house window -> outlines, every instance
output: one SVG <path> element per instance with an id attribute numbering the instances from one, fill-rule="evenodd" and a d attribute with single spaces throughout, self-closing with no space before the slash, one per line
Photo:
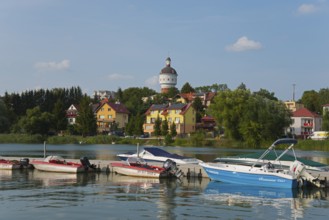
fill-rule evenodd
<path id="1" fill-rule="evenodd" d="M 155 123 L 156 119 L 155 118 L 151 118 L 151 123 Z"/>
<path id="2" fill-rule="evenodd" d="M 111 111 L 111 108 L 108 108 L 108 111 Z"/>
<path id="3" fill-rule="evenodd" d="M 147 127 L 146 125 L 146 130 L 153 130 L 153 126 L 148 125 Z"/>
<path id="4" fill-rule="evenodd" d="M 100 119 L 104 119 L 106 117 L 104 115 L 100 115 L 99 117 Z"/>
<path id="5" fill-rule="evenodd" d="M 175 118 L 175 123 L 180 123 L 180 118 L 178 117 Z"/>
<path id="6" fill-rule="evenodd" d="M 175 113 L 178 114 L 182 111 L 180 110 L 176 110 Z"/>
<path id="7" fill-rule="evenodd" d="M 101 111 L 104 111 L 104 108 L 102 106 Z"/>
<path id="8" fill-rule="evenodd" d="M 112 119 L 112 115 L 108 115 L 108 118 L 111 119 Z"/>
<path id="9" fill-rule="evenodd" d="M 172 122 L 172 118 L 170 117 L 168 117 L 168 122 L 172 123 L 170 122 Z"/>

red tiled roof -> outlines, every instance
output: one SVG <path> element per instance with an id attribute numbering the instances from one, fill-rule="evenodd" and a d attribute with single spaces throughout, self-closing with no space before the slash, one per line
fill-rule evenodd
<path id="1" fill-rule="evenodd" d="M 200 97 L 205 96 L 206 101 L 209 101 L 213 99 L 216 94 L 215 92 L 198 93 L 194 93 L 190 92 L 191 93 L 181 93 L 177 95 L 189 101 L 193 101 L 196 97 Z"/>
<path id="2" fill-rule="evenodd" d="M 311 117 L 313 118 L 320 117 L 319 115 L 313 112 L 312 112 L 306 108 L 303 108 L 299 109 L 294 112 L 293 113 L 293 117 Z"/>
<path id="3" fill-rule="evenodd" d="M 201 118 L 201 121 L 209 121 L 207 122 L 211 121 L 211 122 L 216 120 L 212 117 L 210 116 L 205 116 Z"/>

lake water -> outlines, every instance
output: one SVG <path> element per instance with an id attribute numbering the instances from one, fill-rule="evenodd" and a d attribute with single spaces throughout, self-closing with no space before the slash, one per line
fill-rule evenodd
<path id="1" fill-rule="evenodd" d="M 200 179 L 196 178 L 188 180 L 185 178 L 181 181 L 158 180 L 127 177 L 118 175 L 101 173 L 97 174 L 62 174 L 41 172 L 36 170 L 8 171 L 0 170 L 0 219 L 22 219 L 26 220 L 63 219 L 326 219 L 329 215 L 329 189 L 312 189 L 284 190 L 280 189 L 247 187 L 210 181 L 206 179 Z M 104 159 L 115 160 L 115 154 L 130 151 L 136 151 L 136 146 L 126 145 L 48 145 L 46 154 L 60 155 L 66 158 L 79 158 L 86 155 L 91 159 Z M 255 150 L 242 150 L 203 148 L 192 148 L 166 147 L 168 151 L 194 157 L 208 161 L 220 156 L 253 152 Z M 0 144 L 0 156 L 35 157 L 43 157 L 43 145 Z M 306 158 L 316 158 L 322 162 L 328 160 L 328 152 L 298 152 Z"/>

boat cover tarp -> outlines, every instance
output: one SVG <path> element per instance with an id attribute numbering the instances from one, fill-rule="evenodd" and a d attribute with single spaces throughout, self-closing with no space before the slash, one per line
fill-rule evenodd
<path id="1" fill-rule="evenodd" d="M 154 156 L 165 157 L 177 159 L 188 159 L 188 157 L 186 157 L 176 154 L 172 154 L 162 149 L 153 147 L 145 147 L 144 150 L 145 150 L 154 155 Z"/>

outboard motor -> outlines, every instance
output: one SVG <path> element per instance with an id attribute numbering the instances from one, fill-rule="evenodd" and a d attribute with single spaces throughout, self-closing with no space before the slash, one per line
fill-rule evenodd
<path id="1" fill-rule="evenodd" d="M 325 187 L 324 182 L 322 181 L 318 178 L 313 176 L 308 172 L 307 171 L 304 164 L 299 161 L 295 160 L 291 166 L 290 167 L 290 171 L 294 173 L 297 178 L 302 178 L 303 182 L 309 183 L 317 187 Z"/>
<path id="2" fill-rule="evenodd" d="M 22 169 L 23 168 L 28 168 L 29 166 L 29 159 L 27 158 L 21 158 L 19 163 Z"/>
<path id="3" fill-rule="evenodd" d="M 164 162 L 163 167 L 168 173 L 178 178 L 180 178 L 183 174 L 178 168 L 176 164 L 177 163 L 169 159 L 168 159 Z"/>
<path id="4" fill-rule="evenodd" d="M 90 162 L 88 158 L 86 157 L 81 157 L 80 160 L 81 164 L 85 167 L 86 170 L 89 168 L 95 169 L 96 168 L 95 165 L 90 164 Z"/>

